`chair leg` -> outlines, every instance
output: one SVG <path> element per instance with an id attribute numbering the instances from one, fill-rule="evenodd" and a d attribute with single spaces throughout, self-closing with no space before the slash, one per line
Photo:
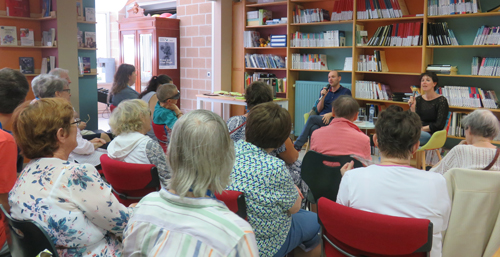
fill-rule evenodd
<path id="1" fill-rule="evenodd" d="M 426 170 L 426 160 L 425 158 L 426 152 L 424 151 L 421 152 L 422 156 L 422 165 L 421 163 L 422 167 L 421 165 L 422 170 Z"/>
<path id="2" fill-rule="evenodd" d="M 310 148 L 310 140 L 309 138 L 306 144 L 308 144 L 306 146 L 306 150 L 304 151 L 308 152 Z"/>
<path id="3" fill-rule="evenodd" d="M 440 161 L 442 160 L 442 157 L 439 150 L 437 149 L 435 149 L 436 152 Z"/>

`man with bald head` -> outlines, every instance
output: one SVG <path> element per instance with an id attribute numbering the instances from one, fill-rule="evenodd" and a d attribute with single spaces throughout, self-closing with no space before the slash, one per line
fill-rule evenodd
<path id="1" fill-rule="evenodd" d="M 342 95 L 347 95 L 351 96 L 351 91 L 348 89 L 340 85 L 341 77 L 340 72 L 333 70 L 328 73 L 328 85 L 322 89 L 319 97 L 319 101 L 317 105 L 317 111 L 320 115 L 311 115 L 307 121 L 301 133 L 294 144 L 295 149 L 300 151 L 303 145 L 307 142 L 308 138 L 312 135 L 312 132 L 321 127 L 328 125 L 333 117 L 332 110 L 332 104 L 335 99 Z"/>

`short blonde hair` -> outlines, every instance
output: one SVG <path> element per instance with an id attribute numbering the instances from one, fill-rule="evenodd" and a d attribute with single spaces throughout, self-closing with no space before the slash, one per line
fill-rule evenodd
<path id="1" fill-rule="evenodd" d="M 226 124 L 221 117 L 214 113 L 207 110 L 193 110 L 180 118 L 173 127 L 172 134 L 168 148 L 168 160 L 171 168 L 172 176 L 170 181 L 169 188 L 175 190 L 178 195 L 184 197 L 191 189 L 195 197 L 205 197 L 208 189 L 220 193 L 230 184 L 230 176 L 235 158 L 234 144 L 230 138 Z"/>
<path id="2" fill-rule="evenodd" d="M 137 132 L 141 130 L 144 126 L 144 122 L 145 118 L 150 116 L 150 110 L 147 104 L 143 100 L 137 99 L 127 100 L 121 102 L 113 111 L 110 118 L 109 124 L 111 128 L 112 134 L 119 135 L 123 133 Z"/>

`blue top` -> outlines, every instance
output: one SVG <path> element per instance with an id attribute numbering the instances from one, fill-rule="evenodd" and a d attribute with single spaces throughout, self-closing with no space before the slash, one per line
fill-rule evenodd
<path id="1" fill-rule="evenodd" d="M 128 86 L 116 94 L 112 95 L 111 103 L 115 106 L 118 106 L 121 101 L 131 99 L 138 99 L 139 95 L 140 94 L 129 86 Z"/>
<path id="2" fill-rule="evenodd" d="M 173 129 L 174 124 L 177 120 L 177 116 L 174 111 L 165 108 L 161 106 L 159 102 L 157 102 L 154 113 L 153 118 L 153 123 L 156 124 L 166 125 L 169 129 Z"/>
<path id="3" fill-rule="evenodd" d="M 332 104 L 335 99 L 342 95 L 347 95 L 352 96 L 351 91 L 347 88 L 344 87 L 340 85 L 340 87 L 336 90 L 338 91 L 332 92 L 330 88 L 330 90 L 327 94 L 324 100 L 324 105 L 322 110 L 319 114 L 319 115 L 323 115 L 332 112 Z M 321 98 L 321 92 L 319 97 Z"/>

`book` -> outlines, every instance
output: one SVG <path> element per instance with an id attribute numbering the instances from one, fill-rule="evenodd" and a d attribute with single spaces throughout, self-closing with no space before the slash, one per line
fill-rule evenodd
<path id="1" fill-rule="evenodd" d="M 95 22 L 96 18 L 95 20 L 95 8 L 87 7 L 85 9 L 85 21 Z"/>
<path id="2" fill-rule="evenodd" d="M 334 2 L 333 9 L 331 17 L 331 21 L 335 21 L 352 20 L 353 18 L 353 8 L 354 4 L 353 0 L 338 0 Z"/>
<path id="3" fill-rule="evenodd" d="M 259 41 L 260 37 L 260 33 L 257 31 L 244 31 L 244 47 L 260 47 L 260 43 Z"/>
<path id="4" fill-rule="evenodd" d="M 482 57 L 473 57 L 472 63 L 471 66 L 472 70 L 471 71 L 471 75 L 486 76 L 500 76 L 500 58 Z"/>
<path id="5" fill-rule="evenodd" d="M 23 28 L 21 28 L 20 31 L 20 36 L 21 46 L 34 46 L 34 33 L 33 29 Z"/>
<path id="6" fill-rule="evenodd" d="M 83 72 L 86 73 L 84 74 L 91 73 L 91 68 L 90 57 L 82 57 L 83 68 Z"/>
<path id="7" fill-rule="evenodd" d="M 476 34 L 476 36 L 474 40 L 473 45 L 500 45 L 500 26 L 492 26 L 492 27 L 484 25 L 479 28 Z"/>
<path id="8" fill-rule="evenodd" d="M 371 99 L 388 100 L 392 100 L 392 94 L 389 86 L 379 82 L 373 81 L 366 81 L 358 80 L 360 81 L 356 81 L 356 87 L 355 96 L 358 98 Z"/>
<path id="9" fill-rule="evenodd" d="M 303 33 L 298 31 L 292 34 L 291 45 L 293 47 L 338 47 L 346 45 L 346 35 L 345 31 L 333 30 L 329 31 L 325 31 L 321 33 Z"/>
<path id="10" fill-rule="evenodd" d="M 18 45 L 17 40 L 17 28 L 14 26 L 0 26 L 0 45 L 13 45 L 17 46 Z"/>
<path id="11" fill-rule="evenodd" d="M 266 21 L 268 20 L 272 20 L 272 11 L 263 9 L 259 9 L 258 12 L 258 25 L 266 25 Z"/>
<path id="12" fill-rule="evenodd" d="M 365 19 L 393 18 L 398 18 L 405 17 L 409 16 L 407 8 L 404 0 L 357 0 L 357 11 L 358 19 L 362 20 Z M 414 16 L 422 16 L 423 14 L 419 15 Z"/>
<path id="13" fill-rule="evenodd" d="M 428 39 L 429 45 L 459 45 L 457 40 L 452 30 L 448 28 L 447 22 L 429 22 L 428 25 Z"/>
<path id="14" fill-rule="evenodd" d="M 43 17 L 50 17 L 51 15 L 51 8 L 52 0 L 41 0 L 42 14 Z"/>
<path id="15" fill-rule="evenodd" d="M 283 57 L 275 55 L 267 54 L 269 55 L 261 54 L 246 54 L 245 57 L 245 64 L 247 68 L 268 68 L 273 69 L 286 68 L 286 64 L 283 58 Z"/>
<path id="16" fill-rule="evenodd" d="M 19 60 L 20 72 L 24 74 L 34 74 L 34 58 L 32 57 L 19 57 Z"/>
<path id="17" fill-rule="evenodd" d="M 42 45 L 45 46 L 56 46 L 56 42 L 55 39 L 56 33 L 55 28 L 51 28 L 49 31 L 42 31 Z"/>
<path id="18" fill-rule="evenodd" d="M 389 70 L 386 61 L 385 55 L 385 51 L 379 50 L 374 50 L 374 55 L 359 55 L 358 58 L 358 64 L 357 62 L 358 71 L 383 72 L 388 72 Z"/>
<path id="19" fill-rule="evenodd" d="M 83 31 L 82 31 L 78 29 L 77 36 L 77 41 L 78 47 L 82 48 L 85 47 L 84 38 Z"/>
<path id="20" fill-rule="evenodd" d="M 78 20 L 82 20 L 84 19 L 83 12 L 83 5 L 82 0 L 76 0 L 76 10 L 77 18 Z"/>
<path id="21" fill-rule="evenodd" d="M 327 55 L 323 54 L 300 54 L 296 53 L 298 54 L 292 54 L 292 69 L 297 69 L 318 70 L 328 70 Z"/>
<path id="22" fill-rule="evenodd" d="M 345 59 L 344 66 L 343 70 L 348 71 L 352 71 L 352 67 L 353 63 L 352 57 L 346 57 Z"/>
<path id="23" fill-rule="evenodd" d="M 448 15 L 454 15 L 472 13 L 476 13 L 480 12 L 479 0 L 430 0 L 428 2 L 428 12 L 429 16 Z"/>
<path id="24" fill-rule="evenodd" d="M 84 70 L 82 57 L 79 56 L 78 59 L 79 75 L 83 75 L 84 74 Z"/>
<path id="25" fill-rule="evenodd" d="M 389 25 L 379 27 L 374 34 L 370 39 L 367 44 L 369 46 L 418 46 L 422 45 L 423 22 L 412 22 L 410 23 L 397 23 Z"/>
<path id="26" fill-rule="evenodd" d="M 85 47 L 88 48 L 96 48 L 96 33 L 94 32 L 85 32 Z"/>
<path id="27" fill-rule="evenodd" d="M 30 7 L 29 0 L 6 0 L 5 3 L 7 16 L 26 17 L 30 17 Z"/>

